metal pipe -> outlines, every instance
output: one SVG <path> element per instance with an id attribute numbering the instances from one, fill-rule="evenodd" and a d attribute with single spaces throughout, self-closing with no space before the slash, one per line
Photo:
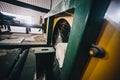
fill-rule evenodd
<path id="1" fill-rule="evenodd" d="M 23 51 L 21 55 L 20 53 L 20 59 L 19 57 L 18 61 L 14 67 L 14 68 L 10 74 L 8 78 L 8 80 L 19 80 L 20 75 L 22 70 L 27 57 L 29 50 L 30 49 L 27 49 Z"/>

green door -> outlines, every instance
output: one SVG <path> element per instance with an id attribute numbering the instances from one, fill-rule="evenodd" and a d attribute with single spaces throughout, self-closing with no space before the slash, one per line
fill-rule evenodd
<path id="1" fill-rule="evenodd" d="M 78 0 L 80 1 L 76 0 L 74 2 L 71 0 L 70 0 L 69 7 L 74 6 L 75 10 L 73 22 L 72 28 L 71 30 L 69 39 L 67 49 L 65 58 L 63 66 L 61 73 L 61 80 L 81 80 L 84 73 L 85 68 L 86 70 L 87 65 L 89 62 L 91 58 L 89 54 L 89 50 L 90 50 L 92 44 L 95 44 L 102 27 L 101 26 L 103 22 L 105 13 L 110 1 L 111 0 Z"/>

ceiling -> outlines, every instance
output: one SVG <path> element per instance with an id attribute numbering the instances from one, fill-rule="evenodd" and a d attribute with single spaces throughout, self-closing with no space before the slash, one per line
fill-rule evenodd
<path id="1" fill-rule="evenodd" d="M 0 3 L 0 11 L 5 12 L 16 14 L 27 16 L 31 16 L 33 19 L 34 23 L 38 24 L 39 22 L 39 16 L 43 16 L 43 17 L 53 8 L 63 0 L 1 0 Z"/>

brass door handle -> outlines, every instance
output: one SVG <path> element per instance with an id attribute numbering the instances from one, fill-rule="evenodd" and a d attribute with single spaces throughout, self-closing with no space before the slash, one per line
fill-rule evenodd
<path id="1" fill-rule="evenodd" d="M 103 58 L 105 55 L 105 51 L 101 46 L 95 45 L 93 44 L 91 48 L 90 49 L 89 53 L 92 57 Z"/>

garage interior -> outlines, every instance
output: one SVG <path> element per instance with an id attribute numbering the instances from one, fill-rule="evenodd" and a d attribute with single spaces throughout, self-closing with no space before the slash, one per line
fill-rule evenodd
<path id="1" fill-rule="evenodd" d="M 120 52 L 119 46 L 120 47 L 120 0 L 108 0 L 104 1 L 104 0 L 99 1 L 93 0 L 1 0 L 0 3 L 0 67 L 0 80 L 112 80 L 119 80 L 120 78 L 119 73 L 120 75 L 120 68 L 119 70 L 120 65 L 119 60 L 120 56 L 119 52 Z"/>

